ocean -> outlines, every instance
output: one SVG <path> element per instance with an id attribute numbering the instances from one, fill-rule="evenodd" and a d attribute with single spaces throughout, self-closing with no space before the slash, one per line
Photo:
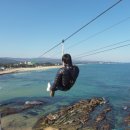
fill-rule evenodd
<path id="1" fill-rule="evenodd" d="M 117 130 L 121 130 L 125 127 L 122 124 L 122 120 L 125 115 L 125 111 L 124 108 L 128 106 L 130 106 L 130 64 L 125 64 L 121 63 L 123 64 L 86 64 L 78 65 L 80 69 L 79 77 L 78 78 L 75 85 L 73 86 L 71 90 L 66 92 L 58 91 L 55 93 L 55 97 L 51 98 L 46 90 L 47 84 L 49 81 L 53 81 L 57 71 L 57 69 L 53 69 L 27 72 L 17 73 L 2 75 L 0 77 L 0 104 L 11 101 L 15 101 L 20 100 L 24 101 L 31 100 L 45 100 L 50 102 L 50 104 L 39 108 L 13 115 L 7 116 L 3 118 L 3 127 L 6 127 L 7 130 L 14 130 L 19 128 L 20 127 L 24 130 L 27 128 L 31 128 L 38 119 L 39 118 L 44 115 L 50 112 L 52 112 L 66 105 L 68 105 L 76 101 L 78 101 L 82 99 L 86 99 L 94 97 L 103 97 L 110 102 L 110 103 L 113 108 L 115 116 L 115 129 Z M 9 129 L 10 126 L 5 124 L 9 124 L 13 119 L 13 123 L 11 127 L 13 129 Z M 26 116 L 26 121 L 25 118 L 25 114 Z"/>

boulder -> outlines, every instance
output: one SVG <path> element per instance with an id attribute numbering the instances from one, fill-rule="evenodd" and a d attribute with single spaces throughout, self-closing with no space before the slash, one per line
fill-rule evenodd
<path id="1" fill-rule="evenodd" d="M 62 108 L 58 111 L 54 113 L 51 113 L 46 116 L 42 117 L 36 124 L 34 127 L 34 130 L 45 130 L 49 128 L 49 127 L 53 129 L 60 130 L 79 130 L 77 129 L 90 130 L 90 129 L 93 130 L 99 129 L 106 130 L 111 130 L 111 125 L 108 121 L 107 123 L 107 112 L 108 114 L 111 110 L 110 106 L 106 105 L 108 106 L 104 107 L 104 99 L 102 98 L 91 98 L 93 99 L 82 100 L 74 104 L 67 107 Z M 101 111 L 97 111 L 96 109 L 97 107 L 100 108 L 100 107 L 102 108 Z M 93 112 L 94 113 L 98 113 L 97 112 L 99 113 L 94 116 Z"/>

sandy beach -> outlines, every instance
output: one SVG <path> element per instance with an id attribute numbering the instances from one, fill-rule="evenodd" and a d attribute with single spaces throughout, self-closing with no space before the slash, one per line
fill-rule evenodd
<path id="1" fill-rule="evenodd" d="M 62 66 L 37 66 L 39 67 L 29 68 L 15 68 L 7 69 L 3 71 L 0 71 L 0 75 L 8 74 L 12 73 L 16 73 L 29 71 L 40 70 L 44 70 L 56 68 L 60 68 Z"/>

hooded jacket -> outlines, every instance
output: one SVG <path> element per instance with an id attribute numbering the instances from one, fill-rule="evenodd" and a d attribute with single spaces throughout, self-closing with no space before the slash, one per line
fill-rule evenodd
<path id="1" fill-rule="evenodd" d="M 62 88 L 63 91 L 66 91 L 70 89 L 74 84 L 78 76 L 79 72 L 79 68 L 78 67 L 74 65 L 75 66 L 70 66 L 66 65 L 66 66 L 59 69 L 56 75 L 54 82 L 52 86 L 52 91 L 54 91 L 58 88 L 60 88 L 58 87 Z"/>

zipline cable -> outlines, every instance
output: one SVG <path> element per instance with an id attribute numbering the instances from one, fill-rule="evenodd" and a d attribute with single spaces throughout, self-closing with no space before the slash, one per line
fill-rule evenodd
<path id="1" fill-rule="evenodd" d="M 114 4 L 100 14 L 94 18 L 86 24 L 73 33 L 68 37 L 65 39 L 63 40 L 65 41 L 69 39 L 77 33 L 90 24 L 104 14 L 118 4 L 123 0 L 120 0 Z"/>
<path id="2" fill-rule="evenodd" d="M 96 51 L 96 52 L 103 49 L 111 47 L 117 45 L 127 42 L 129 42 L 130 40 L 130 39 L 123 41 L 112 44 L 106 46 L 96 49 L 86 52 L 83 53 L 76 56 L 76 57 L 80 57 L 87 54 L 91 53 Z"/>
<path id="3" fill-rule="evenodd" d="M 123 0 L 120 0 L 114 4 L 104 11 L 90 21 L 80 28 L 73 33 L 69 36 L 63 40 L 59 43 L 54 46 L 47 51 L 45 52 L 41 55 L 38 57 L 41 57 L 49 52 L 60 45 L 66 41 L 79 32 L 84 28 L 93 22 L 101 16 L 114 7 L 122 1 Z"/>
<path id="4" fill-rule="evenodd" d="M 128 17 L 124 19 L 106 28 L 96 33 L 91 35 L 87 38 L 78 42 L 75 43 L 71 45 L 67 48 L 65 49 L 67 50 L 72 49 L 70 48 L 75 47 L 80 44 L 90 39 L 91 39 L 96 36 L 102 33 L 104 33 L 104 32 L 109 30 L 122 23 L 128 21 L 126 20 L 130 20 L 130 17 Z"/>
<path id="5" fill-rule="evenodd" d="M 76 59 L 77 59 L 89 56 L 94 55 L 99 53 L 103 53 L 104 52 L 113 50 L 124 47 L 129 46 L 130 46 L 130 44 L 127 44 L 123 45 L 112 48 L 100 51 L 93 53 L 84 55 L 84 56 L 77 57 Z M 123 42 L 128 42 L 128 40 L 126 41 Z M 130 41 L 130 40 L 129 40 L 129 41 Z"/>
<path id="6" fill-rule="evenodd" d="M 102 33 L 104 33 L 104 32 L 109 30 L 120 24 L 122 24 L 122 23 L 127 21 L 130 20 L 130 17 L 128 17 L 124 19 L 106 28 L 98 32 L 91 35 L 87 38 L 78 42 L 75 43 L 71 45 L 67 48 L 66 47 L 65 51 L 71 49 L 73 46 L 73 48 L 82 43 L 83 43 L 88 40 L 91 39 L 96 36 Z M 54 52 L 53 52 L 49 55 L 53 55 L 52 56 L 56 54 L 59 54 L 60 52 L 61 51 L 56 52 L 58 51 Z"/>

